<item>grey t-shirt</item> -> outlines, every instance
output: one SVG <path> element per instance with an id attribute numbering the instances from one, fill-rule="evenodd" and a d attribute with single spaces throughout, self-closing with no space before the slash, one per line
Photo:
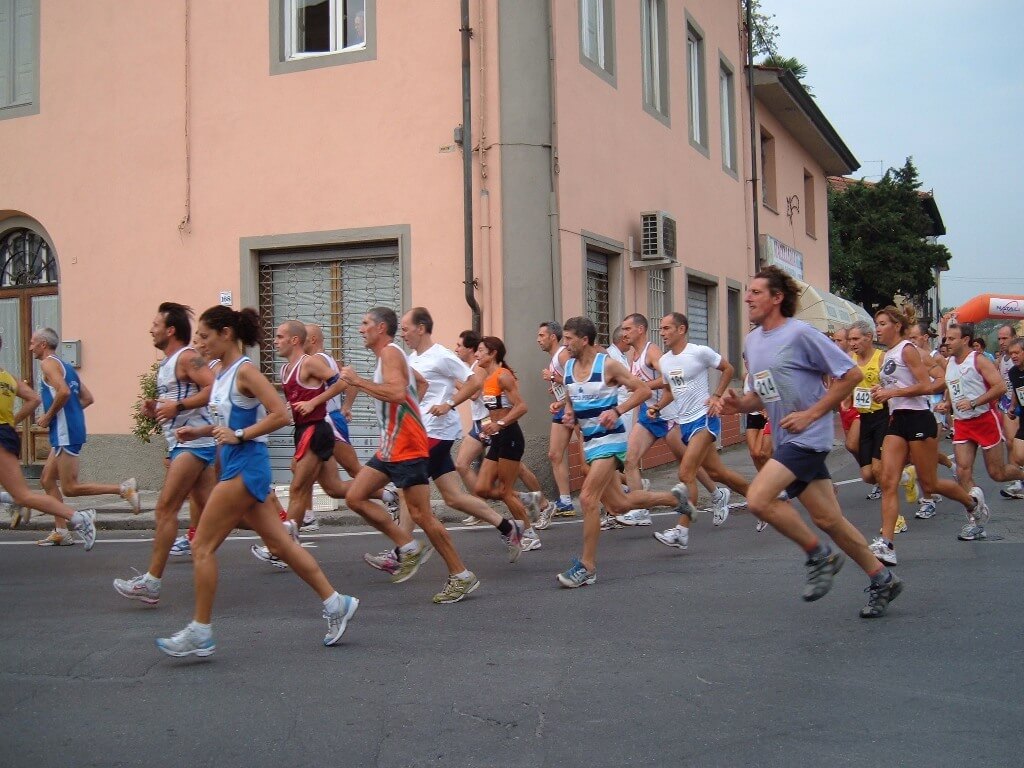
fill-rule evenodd
<path id="1" fill-rule="evenodd" d="M 765 405 L 771 425 L 771 434 L 774 446 L 790 443 L 814 451 L 830 451 L 833 445 L 834 425 L 831 412 L 815 421 L 800 433 L 791 433 L 779 426 L 782 418 L 791 413 L 808 409 L 826 393 L 822 376 L 842 377 L 854 364 L 851 358 L 822 333 L 805 322 L 789 318 L 779 327 L 766 332 L 759 326 L 749 333 L 745 342 L 745 354 L 748 366 L 747 386 L 758 393 Z"/>

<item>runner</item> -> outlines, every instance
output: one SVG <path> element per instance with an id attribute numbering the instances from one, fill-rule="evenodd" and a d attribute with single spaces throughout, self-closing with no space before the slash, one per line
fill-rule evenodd
<path id="1" fill-rule="evenodd" d="M 846 326 L 839 326 L 834 332 L 832 338 L 833 342 L 845 353 L 849 354 L 851 351 L 849 340 L 849 332 Z"/>
<path id="2" fill-rule="evenodd" d="M 1006 385 L 996 366 L 986 358 L 970 348 L 975 332 L 973 324 L 950 325 L 947 331 L 947 340 L 952 354 L 946 368 L 945 379 L 948 391 L 942 407 L 952 413 L 954 428 L 953 442 L 959 482 L 974 495 L 981 494 L 974 488 L 973 469 L 978 447 L 982 449 L 986 470 L 995 482 L 1019 481 L 1024 479 L 1024 472 L 1018 467 L 1007 463 L 1000 414 L 992 405 L 1004 394 Z M 986 538 L 984 527 L 986 520 L 979 519 L 968 522 L 957 538 L 967 541 Z"/>
<path id="3" fill-rule="evenodd" d="M 745 351 L 749 369 L 745 385 L 752 391 L 741 393 L 729 390 L 723 398 L 723 413 L 754 412 L 765 407 L 772 424 L 773 456 L 752 481 L 747 499 L 750 510 L 800 547 L 806 552 L 807 585 L 802 595 L 805 601 L 819 600 L 831 590 L 835 576 L 844 563 L 844 557 L 810 530 L 790 503 L 777 498 L 784 489 L 790 498 L 799 498 L 815 524 L 869 575 L 868 604 L 859 611 L 862 618 L 879 618 L 903 589 L 903 583 L 873 556 L 863 536 L 842 514 L 826 464 L 833 437 L 833 411 L 861 380 L 861 372 L 847 356 L 810 325 L 794 319 L 799 290 L 792 277 L 772 265 L 760 271 L 751 281 L 745 297 L 751 321 L 758 325 L 746 338 Z M 821 377 L 832 376 L 833 385 L 826 390 Z"/>
<path id="4" fill-rule="evenodd" d="M 107 484 L 83 483 L 79 481 L 79 455 L 87 439 L 84 409 L 94 402 L 93 397 L 74 369 L 54 353 L 60 338 L 52 328 L 43 328 L 32 335 L 29 348 L 34 358 L 39 361 L 41 375 L 40 390 L 44 412 L 36 421 L 37 426 L 48 429 L 51 449 L 41 474 L 40 483 L 45 492 L 61 503 L 65 496 L 118 495 L 129 503 L 131 510 L 137 514 L 141 509 L 135 478 L 130 478 L 119 485 Z M 74 543 L 62 515 L 55 518 L 55 531 L 37 543 L 43 546 L 62 546 Z"/>
<path id="5" fill-rule="evenodd" d="M 1014 327 L 1009 324 L 1002 324 L 998 330 L 998 349 L 997 362 L 1000 374 L 1007 388 L 1006 393 L 998 400 L 998 407 L 1001 416 L 1004 436 L 1013 436 L 1019 428 L 1014 390 L 1009 376 L 1010 370 L 1015 366 L 1009 351 L 1009 345 L 1014 337 Z M 1006 498 L 1024 498 L 1024 485 L 1019 481 L 1015 481 L 999 492 Z"/>
<path id="6" fill-rule="evenodd" d="M 881 477 L 881 450 L 889 418 L 888 408 L 885 404 L 876 402 L 871 398 L 871 388 L 879 384 L 883 353 L 873 345 L 874 330 L 867 321 L 857 320 L 849 327 L 848 334 L 851 357 L 862 373 L 862 381 L 854 388 L 852 400 L 848 401 L 854 416 L 847 433 L 848 439 L 847 446 L 858 461 L 862 481 L 873 488 L 867 495 L 868 500 L 881 499 L 881 489 L 878 483 Z"/>
<path id="7" fill-rule="evenodd" d="M 1018 426 L 1011 447 L 1011 459 L 1018 466 L 1024 469 L 1024 340 L 1015 337 L 1009 343 L 1007 347 L 1014 365 L 1008 372 L 1011 386 L 1011 392 L 1014 398 L 1013 402 L 1016 409 L 1016 419 Z M 1018 493 L 1008 488 L 1001 490 L 1001 495 L 1005 498 L 1024 499 L 1024 492 Z"/>
<path id="8" fill-rule="evenodd" d="M 419 411 L 415 377 L 405 355 L 393 340 L 398 328 L 398 319 L 392 309 L 377 306 L 364 315 L 360 328 L 364 343 L 379 359 L 372 381 L 364 379 L 350 366 L 342 367 L 341 376 L 346 382 L 380 401 L 381 445 L 377 452 L 354 480 L 346 499 L 348 506 L 395 541 L 398 569 L 391 581 L 400 583 L 411 577 L 435 547 L 448 566 L 449 576 L 444 588 L 432 598 L 435 603 L 451 603 L 460 601 L 479 587 L 480 582 L 472 572 L 466 569 L 445 528 L 433 515 L 429 495 L 429 453 L 428 440 Z M 384 487 L 391 480 L 402 490 L 412 519 L 426 534 L 433 547 L 420 545 L 411 535 L 394 524 L 383 508 L 370 501 L 370 494 Z"/>
<path id="9" fill-rule="evenodd" d="M 905 337 L 913 321 L 891 305 L 876 313 L 876 334 L 879 341 L 886 349 L 879 385 L 871 389 L 873 401 L 890 404 L 890 418 L 882 450 L 882 533 L 872 542 L 871 550 L 885 565 L 896 565 L 897 559 L 892 539 L 899 509 L 897 485 L 909 457 L 916 470 L 916 475 L 925 495 L 939 493 L 964 505 L 971 523 L 981 520 L 982 527 L 989 514 L 980 488 L 973 488 L 970 494 L 953 481 L 937 478 L 938 450 L 936 421 L 930 413 L 928 395 L 934 388 L 928 365 L 914 345 Z"/>
<path id="10" fill-rule="evenodd" d="M 215 425 L 181 428 L 179 440 L 213 435 L 219 448 L 219 479 L 204 510 L 192 545 L 195 587 L 195 611 L 193 621 L 173 636 L 156 639 L 157 648 L 170 656 L 210 656 L 216 648 L 212 632 L 212 609 L 219 575 L 215 552 L 235 527 L 244 522 L 263 538 L 273 553 L 286 562 L 321 598 L 328 629 L 322 643 L 328 647 L 338 642 L 359 605 L 359 599 L 336 592 L 314 559 L 282 525 L 267 492 L 272 480 L 266 435 L 288 424 L 287 410 L 274 387 L 242 353 L 239 344 L 253 346 L 259 343 L 260 319 L 255 309 L 247 308 L 239 312 L 224 306 L 213 306 L 199 317 L 199 332 L 210 355 L 221 360 L 210 396 L 210 412 Z"/>
<path id="11" fill-rule="evenodd" d="M 61 519 L 84 543 L 86 551 L 92 550 L 96 537 L 95 510 L 91 509 L 76 511 L 49 495 L 31 492 L 23 474 L 20 460 L 21 439 L 14 427 L 18 424 L 29 419 L 41 403 L 41 399 L 25 382 L 18 380 L 5 369 L 0 368 L 0 483 L 9 497 L 4 499 L 10 504 L 11 521 L 10 525 L 12 529 L 30 521 L 32 509 L 51 515 L 56 519 Z M 22 400 L 22 407 L 15 413 L 14 406 L 16 396 Z M 0 335 L 0 349 L 4 342 Z"/>
<path id="12" fill-rule="evenodd" d="M 574 429 L 564 426 L 561 412 L 556 410 L 552 414 L 552 424 L 550 429 L 548 457 L 559 496 L 555 503 L 554 517 L 574 517 L 576 513 L 570 493 L 570 478 L 567 451 Z M 565 393 L 563 384 L 564 366 L 570 355 L 562 343 L 562 326 L 554 320 L 540 323 L 536 341 L 543 352 L 551 356 L 550 364 L 541 373 L 543 379 L 548 383 L 549 389 L 556 402 L 563 402 Z"/>
<path id="13" fill-rule="evenodd" d="M 644 507 L 662 506 L 675 507 L 677 514 L 690 509 L 685 486 L 678 484 L 670 492 L 654 492 L 634 489 L 627 497 L 616 477 L 626 457 L 627 439 L 621 416 L 622 410 L 631 410 L 650 398 L 651 390 L 623 366 L 597 350 L 595 343 L 597 332 L 593 321 L 585 317 L 575 317 L 566 321 L 564 331 L 565 344 L 572 357 L 566 364 L 564 380 L 567 398 L 563 401 L 564 419 L 567 426 L 579 421 L 583 442 L 583 459 L 590 467 L 581 491 L 580 500 L 583 516 L 583 551 L 557 579 L 563 587 L 574 588 L 595 583 L 597 545 L 600 532 L 600 504 L 604 504 L 611 514 L 622 514 L 637 502 Z M 626 386 L 632 394 L 620 409 L 617 404 L 618 386 Z M 552 414 L 559 410 L 558 402 L 551 405 Z"/>
<path id="14" fill-rule="evenodd" d="M 945 389 L 945 372 L 947 361 L 944 356 L 931 350 L 931 339 L 934 335 L 927 322 L 920 321 L 912 325 L 908 334 L 910 341 L 919 349 L 928 368 L 929 375 L 939 387 L 938 391 L 933 390 L 929 398 L 929 405 L 938 424 L 944 426 L 945 415 L 936 410 L 936 406 L 942 402 Z M 936 505 L 944 498 L 937 493 L 926 497 L 916 485 L 916 470 L 911 465 L 904 468 L 904 473 L 901 477 L 901 483 L 908 494 L 908 502 L 915 493 L 919 498 L 918 509 L 914 516 L 919 519 L 929 519 L 936 514 Z M 952 459 L 940 451 L 938 455 L 939 464 L 952 469 Z M 901 514 L 897 519 L 896 533 L 906 531 L 906 524 Z"/>
<path id="15" fill-rule="evenodd" d="M 190 495 L 195 521 L 199 520 L 216 480 L 213 464 L 217 447 L 212 436 L 180 441 L 176 432 L 183 427 L 206 427 L 213 424 L 207 408 L 214 375 L 204 361 L 189 344 L 192 335 L 191 308 L 175 302 L 160 303 L 150 331 L 154 347 L 165 354 L 157 373 L 157 399 L 144 403 L 144 413 L 160 421 L 168 448 L 164 483 L 156 504 L 155 515 L 156 525 L 148 571 L 128 579 L 115 579 L 112 586 L 121 596 L 153 605 L 159 601 L 163 573 L 170 553 L 176 542 L 179 509 Z"/>

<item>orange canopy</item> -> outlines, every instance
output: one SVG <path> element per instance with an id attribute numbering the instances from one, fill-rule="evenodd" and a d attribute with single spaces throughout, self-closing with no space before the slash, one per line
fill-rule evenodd
<path id="1" fill-rule="evenodd" d="M 1020 295 L 994 294 L 982 294 L 971 299 L 959 307 L 953 314 L 960 323 L 974 323 L 986 319 L 1024 319 L 1024 296 Z"/>

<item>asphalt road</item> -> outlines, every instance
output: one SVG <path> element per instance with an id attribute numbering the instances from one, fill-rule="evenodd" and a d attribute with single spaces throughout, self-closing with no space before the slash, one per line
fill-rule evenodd
<path id="1" fill-rule="evenodd" d="M 158 608 L 122 600 L 111 588 L 111 579 L 145 567 L 149 545 L 143 534 L 107 531 L 92 552 L 18 545 L 32 537 L 6 532 L 0 542 L 0 765 L 7 766 L 345 766 L 796 766 L 801 765 L 1020 766 L 1024 638 L 1024 502 L 1000 500 L 995 485 L 985 482 L 993 513 L 991 542 L 957 542 L 962 514 L 947 500 L 932 521 L 914 521 L 897 542 L 906 589 L 881 621 L 858 619 L 866 578 L 848 563 L 831 594 L 815 604 L 802 603 L 803 557 L 773 531 L 756 534 L 751 516 L 737 510 L 722 529 L 700 518 L 686 553 L 662 547 L 650 535 L 671 518 L 658 516 L 654 527 L 605 533 L 601 541 L 598 584 L 572 591 L 557 588 L 554 576 L 580 547 L 579 523 L 560 524 L 543 534 L 544 547 L 508 565 L 494 531 L 457 531 L 455 541 L 483 586 L 460 605 L 434 606 L 429 597 L 443 585 L 443 566 L 436 557 L 409 583 L 395 586 L 360 562 L 362 551 L 383 549 L 383 539 L 349 530 L 308 540 L 334 584 L 363 601 L 340 647 L 323 648 L 319 600 L 295 577 L 258 563 L 248 554 L 250 539 L 231 539 L 223 546 L 215 625 L 218 652 L 207 660 L 177 660 L 157 652 L 153 638 L 179 630 L 191 617 L 191 575 L 188 563 L 171 563 Z M 878 503 L 866 501 L 860 482 L 840 488 L 847 515 L 868 535 L 878 526 Z"/>

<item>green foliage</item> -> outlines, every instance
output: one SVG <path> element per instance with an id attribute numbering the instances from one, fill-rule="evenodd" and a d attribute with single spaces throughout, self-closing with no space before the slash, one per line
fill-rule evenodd
<path id="1" fill-rule="evenodd" d="M 808 71 L 806 66 L 795 57 L 786 57 L 776 54 L 767 56 L 764 60 L 759 63 L 763 66 L 788 70 L 798 79 L 806 92 L 813 96 L 811 87 L 803 81 L 806 76 Z"/>
<path id="2" fill-rule="evenodd" d="M 142 441 L 146 443 L 150 442 L 153 436 L 161 434 L 161 427 L 157 420 L 148 415 L 145 406 L 145 402 L 157 399 L 157 388 L 156 377 L 160 364 L 156 361 L 150 368 L 148 372 L 139 376 L 140 386 L 140 395 L 132 407 L 133 426 L 132 433 Z"/>
<path id="3" fill-rule="evenodd" d="M 908 158 L 902 168 L 888 170 L 878 184 L 854 183 L 842 189 L 830 189 L 828 197 L 831 277 L 831 290 L 850 299 L 872 311 L 892 303 L 896 294 L 915 299 L 923 296 L 934 284 L 934 269 L 947 267 L 951 256 L 946 246 L 925 242 L 931 224 L 918 191 L 921 185 L 912 159 Z"/>
<path id="4" fill-rule="evenodd" d="M 744 15 L 749 4 L 751 8 L 753 34 L 752 45 L 754 56 L 778 56 L 777 45 L 780 34 L 778 27 L 774 22 L 775 15 L 765 13 L 762 9 L 760 0 L 744 0 L 743 7 Z"/>

